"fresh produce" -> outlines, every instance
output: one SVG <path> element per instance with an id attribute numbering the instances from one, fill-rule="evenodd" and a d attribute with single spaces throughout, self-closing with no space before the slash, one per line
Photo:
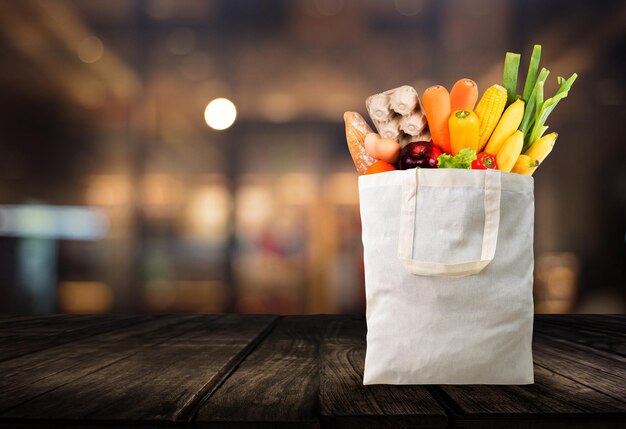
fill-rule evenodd
<path id="1" fill-rule="evenodd" d="M 539 164 L 537 160 L 527 155 L 521 154 L 518 158 L 511 171 L 514 173 L 530 176 L 533 174 L 536 168 Z"/>
<path id="2" fill-rule="evenodd" d="M 396 170 L 395 166 L 392 164 L 382 160 L 380 160 L 375 162 L 375 163 L 368 167 L 365 173 L 366 175 L 379 173 Z"/>
<path id="3" fill-rule="evenodd" d="M 467 110 L 469 111 L 474 110 L 478 97 L 478 88 L 476 84 L 472 79 L 464 78 L 457 81 L 450 92 L 450 108 L 452 113 L 458 110 Z"/>
<path id="4" fill-rule="evenodd" d="M 518 130 L 513 133 L 503 144 L 501 148 L 496 155 L 496 161 L 498 166 L 501 171 L 510 172 L 512 169 L 522 151 L 523 143 L 523 133 Z"/>
<path id="5" fill-rule="evenodd" d="M 348 146 L 351 156 L 359 174 L 361 175 L 366 173 L 367 168 L 375 162 L 375 159 L 368 154 L 364 146 L 365 142 L 365 136 L 372 132 L 372 131 L 361 115 L 355 112 L 345 112 L 344 117 L 346 136 Z"/>
<path id="6" fill-rule="evenodd" d="M 450 138 L 451 154 L 456 155 L 462 148 L 469 148 L 475 151 L 478 149 L 479 128 L 480 126 L 479 120 L 476 114 L 470 110 L 457 110 L 450 116 L 449 123 Z"/>
<path id="7" fill-rule="evenodd" d="M 495 156 L 485 152 L 481 152 L 483 153 L 478 154 L 475 160 L 473 160 L 471 164 L 471 168 L 476 170 L 485 169 L 498 169 L 497 162 Z"/>
<path id="8" fill-rule="evenodd" d="M 437 168 L 437 160 L 442 153 L 442 150 L 436 145 L 430 142 L 422 141 L 410 143 L 401 150 L 399 162 L 399 168 L 402 170 L 419 167 L 420 168 Z"/>
<path id="9" fill-rule="evenodd" d="M 528 70 L 523 92 L 522 98 L 528 102 L 530 98 L 531 94 L 536 83 L 537 76 L 537 72 L 539 65 L 541 54 L 541 45 L 534 45 Z"/>
<path id="10" fill-rule="evenodd" d="M 524 102 L 522 99 L 518 99 L 505 110 L 490 138 L 484 150 L 488 153 L 493 154 L 497 154 L 505 140 L 513 134 L 518 128 L 522 120 L 524 113 Z"/>
<path id="11" fill-rule="evenodd" d="M 422 102 L 430 130 L 433 143 L 439 146 L 446 154 L 451 152 L 448 122 L 451 112 L 450 107 L 450 96 L 446 88 L 440 85 L 435 85 L 426 89 L 422 97 Z"/>
<path id="12" fill-rule="evenodd" d="M 370 133 L 365 138 L 365 149 L 373 158 L 385 161 L 389 163 L 394 163 L 398 161 L 401 148 L 399 143 L 393 140 L 381 138 L 377 133 Z"/>
<path id="13" fill-rule="evenodd" d="M 472 162 L 476 159 L 477 155 L 475 150 L 467 148 L 462 149 L 454 156 L 447 154 L 443 154 L 439 156 L 438 160 L 438 164 L 439 168 L 451 168 L 466 169 L 470 169 Z"/>
<path id="14" fill-rule="evenodd" d="M 551 98 L 540 104 L 538 101 L 536 106 L 537 110 L 537 113 L 535 117 L 535 122 L 531 134 L 530 133 L 529 145 L 533 143 L 542 136 L 548 127 L 544 125 L 547 118 L 554 109 L 560 100 L 567 97 L 570 89 L 577 77 L 575 72 L 570 78 L 566 80 L 562 77 L 558 77 L 557 81 L 560 87 L 556 94 Z"/>
<path id="15" fill-rule="evenodd" d="M 480 100 L 475 111 L 480 121 L 479 138 L 479 151 L 481 151 L 489 139 L 501 116 L 506 104 L 507 96 L 506 89 L 501 86 L 496 84 L 487 89 Z"/>
<path id="16" fill-rule="evenodd" d="M 544 84 L 550 72 L 543 67 L 538 78 L 537 78 L 526 105 L 523 118 L 519 128 L 525 135 L 525 146 L 530 137 L 530 130 L 535 118 L 534 113 L 537 102 L 543 103 L 543 92 Z"/>
<path id="17" fill-rule="evenodd" d="M 459 79 L 449 92 L 443 85 L 437 85 L 426 88 L 421 100 L 413 87 L 406 85 L 369 96 L 365 104 L 378 133 L 374 133 L 358 113 L 346 112 L 344 116 L 349 150 L 359 174 L 374 174 L 399 169 L 424 168 L 498 169 L 502 171 L 531 176 L 552 150 L 558 135 L 554 132 L 544 135 L 548 127 L 546 120 L 561 100 L 567 97 L 577 77 L 576 72 L 567 79 L 559 76 L 557 80 L 559 87 L 554 95 L 543 97 L 550 71 L 540 65 L 542 45 L 534 45 L 523 86 L 518 94 L 518 81 L 521 56 L 517 53 L 507 52 L 503 63 L 502 84 L 491 85 L 479 98 L 477 84 L 469 78 Z"/>
<path id="18" fill-rule="evenodd" d="M 514 102 L 517 97 L 517 86 L 518 70 L 520 62 L 520 54 L 507 52 L 505 56 L 503 75 L 503 86 L 507 92 L 507 97 L 506 106 L 508 106 Z"/>
<path id="19" fill-rule="evenodd" d="M 534 159 L 540 164 L 542 163 L 552 150 L 558 136 L 557 132 L 553 132 L 544 136 L 533 143 L 531 147 L 526 151 L 524 153 Z"/>

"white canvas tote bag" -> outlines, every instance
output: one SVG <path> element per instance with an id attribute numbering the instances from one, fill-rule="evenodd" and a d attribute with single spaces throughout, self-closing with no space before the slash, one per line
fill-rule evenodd
<path id="1" fill-rule="evenodd" d="M 359 181 L 367 308 L 367 346 L 363 384 L 533 384 L 533 366 L 531 345 L 533 324 L 533 302 L 532 298 L 533 266 L 534 197 L 532 177 L 492 170 L 434 169 L 413 169 L 360 176 Z"/>

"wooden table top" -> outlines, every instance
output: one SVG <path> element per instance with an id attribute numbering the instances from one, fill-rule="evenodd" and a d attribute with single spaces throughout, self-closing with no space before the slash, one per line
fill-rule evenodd
<path id="1" fill-rule="evenodd" d="M 526 386 L 362 386 L 366 326 L 363 316 L 178 315 L 104 316 L 54 315 L 49 316 L 0 316 L 0 427 L 154 427 L 159 426 L 228 428 L 327 427 L 431 427 L 435 428 L 454 427 L 626 427 L 626 316 L 536 316 L 534 339 L 535 385 Z"/>

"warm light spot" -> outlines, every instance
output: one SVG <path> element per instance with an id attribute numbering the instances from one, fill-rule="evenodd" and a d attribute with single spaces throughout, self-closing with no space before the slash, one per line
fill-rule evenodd
<path id="1" fill-rule="evenodd" d="M 204 117 L 207 124 L 212 128 L 218 130 L 223 130 L 229 128 L 235 121 L 237 113 L 235 105 L 230 100 L 223 98 L 217 98 L 210 102 L 207 106 L 204 112 Z"/>
<path id="2" fill-rule="evenodd" d="M 186 228 L 189 235 L 198 238 L 200 237 L 211 242 L 219 242 L 225 240 L 228 227 L 228 223 L 231 205 L 232 203 L 230 194 L 227 188 L 221 184 L 214 184 L 201 187 L 193 191 L 190 196 L 186 212 Z"/>
<path id="3" fill-rule="evenodd" d="M 101 282 L 83 281 L 63 282 L 59 285 L 58 293 L 60 310 L 64 312 L 73 313 L 102 313 L 107 312 L 111 309 L 113 302 L 113 292 L 109 286 Z"/>
<path id="4" fill-rule="evenodd" d="M 291 95 L 282 93 L 272 93 L 265 97 L 261 101 L 261 108 L 264 116 L 269 120 L 273 122 L 281 123 L 289 121 L 295 116 L 296 116 L 297 110 L 296 102 Z"/>
<path id="5" fill-rule="evenodd" d="M 94 63 L 98 61 L 103 55 L 104 49 L 102 41 L 98 38 L 94 36 L 90 36 L 83 39 L 80 43 L 78 47 L 78 56 L 80 60 L 86 63 Z"/>
<path id="6" fill-rule="evenodd" d="M 354 174 L 350 173 L 335 173 L 328 178 L 325 184 L 325 195 L 332 203 L 340 205 L 358 205 L 359 201 L 358 196 L 358 183 Z"/>
<path id="7" fill-rule="evenodd" d="M 283 203 L 297 205 L 303 205 L 312 204 L 317 197 L 317 185 L 312 175 L 304 173 L 291 173 L 280 177 L 276 185 L 277 193 Z"/>

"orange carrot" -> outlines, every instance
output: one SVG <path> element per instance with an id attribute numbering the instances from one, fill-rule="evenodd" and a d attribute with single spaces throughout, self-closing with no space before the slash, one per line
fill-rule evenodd
<path id="1" fill-rule="evenodd" d="M 441 148 L 446 153 L 451 153 L 450 139 L 448 123 L 450 114 L 450 96 L 446 88 L 439 85 L 435 85 L 426 89 L 423 95 L 422 100 L 424 111 L 426 115 L 433 142 Z"/>
<path id="2" fill-rule="evenodd" d="M 454 112 L 458 110 L 465 110 L 470 111 L 474 109 L 478 96 L 478 89 L 476 84 L 472 79 L 464 78 L 456 82 L 450 93 L 450 98 L 451 112 Z"/>

